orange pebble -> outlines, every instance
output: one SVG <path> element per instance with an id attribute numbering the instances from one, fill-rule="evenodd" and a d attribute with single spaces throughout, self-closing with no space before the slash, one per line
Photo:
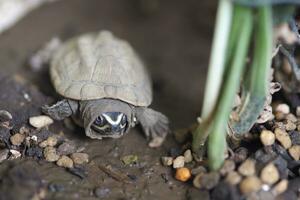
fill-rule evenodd
<path id="1" fill-rule="evenodd" d="M 180 168 L 177 168 L 176 171 L 175 178 L 180 181 L 184 182 L 190 179 L 191 175 L 191 173 L 189 169 L 184 167 Z"/>

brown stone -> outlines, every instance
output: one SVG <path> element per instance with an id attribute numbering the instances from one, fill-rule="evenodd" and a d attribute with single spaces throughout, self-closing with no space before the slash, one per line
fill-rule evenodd
<path id="1" fill-rule="evenodd" d="M 58 159 L 56 164 L 59 166 L 67 168 L 73 168 L 73 160 L 67 156 L 64 155 L 62 156 Z"/>
<path id="2" fill-rule="evenodd" d="M 275 135 L 276 139 L 280 142 L 282 146 L 286 149 L 290 148 L 292 144 L 291 140 L 287 132 L 279 128 L 276 128 L 275 131 Z"/>
<path id="3" fill-rule="evenodd" d="M 275 140 L 275 136 L 273 132 L 268 130 L 263 130 L 260 135 L 260 139 L 263 145 L 268 146 L 274 144 Z"/>
<path id="4" fill-rule="evenodd" d="M 241 175 L 246 176 L 251 176 L 255 175 L 255 160 L 251 159 L 248 159 L 242 163 L 238 169 L 238 171 Z"/>
<path id="5" fill-rule="evenodd" d="M 89 158 L 88 154 L 84 153 L 73 153 L 72 155 L 71 153 L 71 158 L 74 162 L 76 164 L 80 164 L 87 163 L 89 162 Z"/>
<path id="6" fill-rule="evenodd" d="M 288 149 L 289 154 L 290 154 L 293 159 L 298 161 L 300 158 L 300 145 L 294 145 Z"/>
<path id="7" fill-rule="evenodd" d="M 12 144 L 18 146 L 22 144 L 25 138 L 25 135 L 18 133 L 14 134 L 14 135 L 10 137 L 10 140 Z"/>
<path id="8" fill-rule="evenodd" d="M 262 181 L 263 182 L 267 184 L 271 185 L 277 182 L 279 179 L 280 178 L 279 173 L 277 169 L 273 163 L 271 163 L 267 165 L 262 169 L 260 177 Z"/>
<path id="9" fill-rule="evenodd" d="M 236 184 L 240 183 L 240 182 L 242 178 L 236 171 L 232 171 L 228 173 L 225 179 L 226 182 L 232 185 L 236 185 Z"/>
<path id="10" fill-rule="evenodd" d="M 247 177 L 243 180 L 242 181 L 240 184 L 240 191 L 244 194 L 249 194 L 253 192 L 259 191 L 261 188 L 262 184 L 259 178 L 255 176 L 251 176 Z"/>

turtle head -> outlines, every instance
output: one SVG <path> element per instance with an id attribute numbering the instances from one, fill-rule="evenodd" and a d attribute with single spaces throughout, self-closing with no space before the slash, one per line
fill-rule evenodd
<path id="1" fill-rule="evenodd" d="M 124 113 L 120 112 L 104 112 L 97 116 L 93 123 L 91 125 L 91 129 L 102 137 L 109 137 L 116 138 L 120 137 L 125 133 L 128 128 L 128 121 L 127 117 Z"/>

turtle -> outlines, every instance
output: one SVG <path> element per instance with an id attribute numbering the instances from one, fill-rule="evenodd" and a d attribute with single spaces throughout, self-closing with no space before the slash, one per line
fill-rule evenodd
<path id="1" fill-rule="evenodd" d="M 86 136 L 94 139 L 113 138 L 119 138 L 126 133 L 137 124 L 140 124 L 149 142 L 149 147 L 157 147 L 161 145 L 167 135 L 170 131 L 168 118 L 163 114 L 148 107 L 152 101 L 152 94 L 151 81 L 148 72 L 140 58 L 130 44 L 126 41 L 117 37 L 109 31 L 105 30 L 97 32 L 86 33 L 70 39 L 61 45 L 51 58 L 50 65 L 50 73 L 51 81 L 57 93 L 64 98 L 53 105 L 46 105 L 42 106 L 42 111 L 55 120 L 62 120 L 70 116 L 79 126 L 84 128 Z"/>

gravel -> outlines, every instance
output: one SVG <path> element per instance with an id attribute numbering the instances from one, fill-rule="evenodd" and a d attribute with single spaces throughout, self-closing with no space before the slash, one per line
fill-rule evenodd
<path id="1" fill-rule="evenodd" d="M 89 158 L 88 154 L 84 153 L 72 153 L 74 154 L 70 154 L 72 155 L 70 156 L 74 163 L 77 164 L 82 164 L 87 163 L 89 162 Z"/>
<path id="2" fill-rule="evenodd" d="M 173 168 L 179 168 L 184 167 L 185 161 L 185 160 L 184 156 L 180 156 L 176 157 L 173 161 Z"/>
<path id="3" fill-rule="evenodd" d="M 60 156 L 58 155 L 55 148 L 53 147 L 47 147 L 44 149 L 44 153 L 43 151 L 45 159 L 49 162 L 54 162 L 58 160 Z"/>
<path id="4" fill-rule="evenodd" d="M 251 176 L 247 177 L 243 180 L 242 181 L 240 184 L 240 191 L 244 194 L 249 194 L 253 192 L 259 191 L 261 188 L 262 184 L 259 178 L 255 176 Z"/>
<path id="5" fill-rule="evenodd" d="M 238 171 L 241 175 L 246 176 L 251 176 L 255 175 L 256 170 L 255 167 L 255 160 L 251 159 L 248 159 L 245 161 L 239 166 Z"/>
<path id="6" fill-rule="evenodd" d="M 59 166 L 67 168 L 73 168 L 74 163 L 72 159 L 69 157 L 64 155 L 62 156 L 57 160 L 56 164 Z"/>
<path id="7" fill-rule="evenodd" d="M 29 120 L 30 125 L 32 125 L 34 127 L 39 129 L 43 127 L 48 126 L 54 122 L 53 119 L 52 120 L 49 116 L 43 115 L 38 116 L 30 117 Z"/>
<path id="8" fill-rule="evenodd" d="M 23 142 L 25 138 L 25 135 L 24 134 L 16 133 L 16 134 L 10 137 L 10 141 L 12 144 L 13 145 L 20 146 Z"/>

